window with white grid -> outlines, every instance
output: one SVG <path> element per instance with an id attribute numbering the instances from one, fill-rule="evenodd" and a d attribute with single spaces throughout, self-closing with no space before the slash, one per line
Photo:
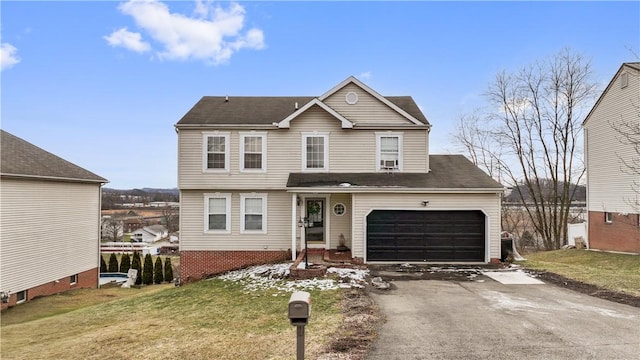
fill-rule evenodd
<path id="1" fill-rule="evenodd" d="M 328 135 L 314 134 L 307 134 L 303 136 L 303 170 L 314 171 L 326 171 L 328 168 Z"/>
<path id="2" fill-rule="evenodd" d="M 376 158 L 377 162 L 376 169 L 379 171 L 398 171 L 402 170 L 402 134 L 398 133 L 378 133 L 376 142 L 377 146 L 377 151 Z"/>
<path id="3" fill-rule="evenodd" d="M 245 134 L 241 133 L 240 166 L 241 171 L 266 171 L 266 134 L 257 134 L 253 133 Z"/>
<path id="4" fill-rule="evenodd" d="M 225 133 L 226 134 L 204 134 L 203 141 L 205 146 L 204 153 L 204 169 L 211 171 L 229 171 L 229 135 Z"/>

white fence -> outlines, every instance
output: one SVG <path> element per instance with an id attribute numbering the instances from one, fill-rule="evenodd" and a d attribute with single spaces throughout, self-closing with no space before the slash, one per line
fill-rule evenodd
<path id="1" fill-rule="evenodd" d="M 128 253 L 132 254 L 135 250 L 139 252 L 144 256 L 147 254 L 155 255 L 159 254 L 159 247 L 149 246 L 148 244 L 144 243 L 118 242 L 107 242 L 105 243 L 101 243 L 100 248 L 101 253 Z"/>

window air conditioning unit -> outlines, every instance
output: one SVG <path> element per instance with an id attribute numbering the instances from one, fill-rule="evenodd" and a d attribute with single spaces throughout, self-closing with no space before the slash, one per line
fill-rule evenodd
<path id="1" fill-rule="evenodd" d="M 397 160 L 382 160 L 381 163 L 382 168 L 385 169 L 396 169 L 398 168 L 397 164 Z"/>

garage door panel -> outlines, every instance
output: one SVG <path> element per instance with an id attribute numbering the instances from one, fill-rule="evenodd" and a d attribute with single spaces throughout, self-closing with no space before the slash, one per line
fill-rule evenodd
<path id="1" fill-rule="evenodd" d="M 374 210 L 367 218 L 367 260 L 373 261 L 484 261 L 485 243 L 485 215 L 480 211 L 425 211 L 403 210 Z"/>

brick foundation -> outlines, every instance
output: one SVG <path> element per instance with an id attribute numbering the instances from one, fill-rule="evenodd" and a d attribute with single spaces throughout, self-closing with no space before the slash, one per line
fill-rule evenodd
<path id="1" fill-rule="evenodd" d="M 39 297 L 56 294 L 70 290 L 84 288 L 98 288 L 98 268 L 92 269 L 79 273 L 75 284 L 70 284 L 70 276 L 69 276 L 34 287 L 26 290 L 26 301 L 29 301 Z M 2 303 L 2 310 L 15 305 L 17 301 L 17 296 L 15 293 L 10 295 L 8 303 Z"/>
<path id="2" fill-rule="evenodd" d="M 181 251 L 180 256 L 180 283 L 183 284 L 193 282 L 217 274 L 254 265 L 270 263 L 291 260 L 291 251 Z"/>
<path id="3" fill-rule="evenodd" d="M 629 214 L 623 215 L 616 213 L 612 213 L 612 223 L 605 223 L 605 212 L 596 212 L 590 211 L 588 223 L 589 224 L 588 237 L 589 248 L 608 251 L 615 251 L 635 253 L 640 253 L 640 228 L 638 225 L 638 218 L 639 214 Z"/>

